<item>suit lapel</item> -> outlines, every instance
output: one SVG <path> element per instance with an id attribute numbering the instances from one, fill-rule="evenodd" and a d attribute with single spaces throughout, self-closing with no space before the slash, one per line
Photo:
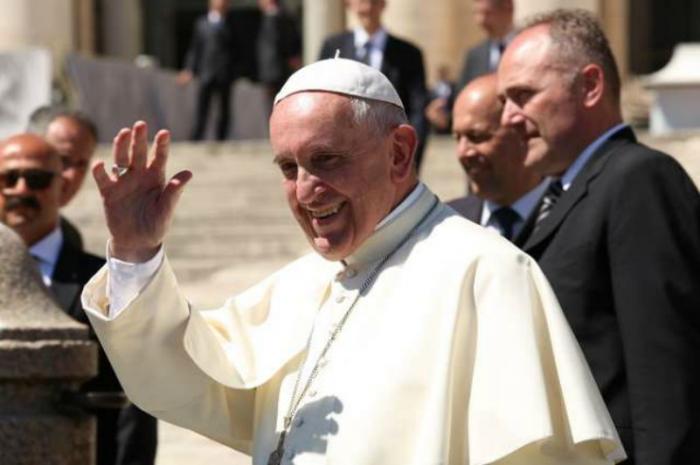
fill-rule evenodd
<path id="1" fill-rule="evenodd" d="M 380 70 L 394 85 L 396 88 L 397 79 L 397 75 L 396 75 L 398 71 L 397 67 L 393 65 L 394 59 L 393 61 L 396 52 L 395 47 L 395 41 L 391 35 L 387 35 L 387 39 L 385 45 L 383 53 L 382 65 Z"/>
<path id="2" fill-rule="evenodd" d="M 596 178 L 615 149 L 622 144 L 636 141 L 634 134 L 630 128 L 625 128 L 616 133 L 599 148 L 583 167 L 574 180 L 570 188 L 559 199 L 549 215 L 524 243 L 523 250 L 527 251 L 532 249 L 545 240 L 555 232 L 576 204 L 587 195 L 589 183 Z M 533 222 L 532 226 L 534 229 L 534 218 L 531 218 Z"/>

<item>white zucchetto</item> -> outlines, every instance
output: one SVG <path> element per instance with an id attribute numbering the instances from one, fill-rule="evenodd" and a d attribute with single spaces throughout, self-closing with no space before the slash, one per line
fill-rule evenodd
<path id="1" fill-rule="evenodd" d="M 275 98 L 274 104 L 293 94 L 306 91 L 323 91 L 367 99 L 386 102 L 397 106 L 403 109 L 404 107 L 398 94 L 386 76 L 376 69 L 356 61 L 342 58 L 332 58 L 315 62 L 304 67 L 295 72 L 286 82 Z"/>

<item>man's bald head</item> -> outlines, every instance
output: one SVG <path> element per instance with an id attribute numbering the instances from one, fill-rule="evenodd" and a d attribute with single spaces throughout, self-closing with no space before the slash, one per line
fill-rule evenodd
<path id="1" fill-rule="evenodd" d="M 478 116 L 491 123 L 499 124 L 502 107 L 497 90 L 497 78 L 495 74 L 491 74 L 479 77 L 469 83 L 460 93 L 457 98 L 454 105 L 455 109 L 455 113 L 460 114 L 469 113 L 473 115 Z"/>
<path id="2" fill-rule="evenodd" d="M 0 162 L 4 163 L 5 161 L 15 159 L 35 159 L 40 161 L 48 167 L 56 171 L 60 171 L 61 165 L 61 160 L 56 150 L 42 137 L 38 135 L 29 133 L 24 133 L 12 136 L 0 142 Z"/>
<path id="3" fill-rule="evenodd" d="M 528 150 L 524 139 L 518 131 L 499 125 L 503 106 L 498 96 L 496 74 L 480 77 L 470 82 L 458 96 L 453 109 L 453 132 L 457 141 L 457 157 L 469 177 L 470 189 L 475 195 L 502 205 L 510 205 L 532 189 L 539 183 L 539 176 L 526 169 L 523 163 Z"/>
<path id="4" fill-rule="evenodd" d="M 60 174 L 62 168 L 60 156 L 54 148 L 39 135 L 26 133 L 12 136 L 0 143 L 0 220 L 16 231 L 29 247 L 50 233 L 58 223 L 63 184 Z"/>

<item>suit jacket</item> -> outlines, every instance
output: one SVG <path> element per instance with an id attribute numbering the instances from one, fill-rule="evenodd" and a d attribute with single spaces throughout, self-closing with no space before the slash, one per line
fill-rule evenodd
<path id="1" fill-rule="evenodd" d="M 416 130 L 419 138 L 419 145 L 415 155 L 418 163 L 424 150 L 429 128 L 424 112 L 428 97 L 425 81 L 425 74 L 422 53 L 417 47 L 388 33 L 381 69 L 395 88 L 404 105 L 409 120 Z M 358 60 L 355 49 L 353 31 L 348 31 L 326 39 L 321 49 L 320 59 L 334 58 L 336 50 L 340 51 L 340 57 Z"/>
<path id="2" fill-rule="evenodd" d="M 463 217 L 475 223 L 480 224 L 484 205 L 484 200 L 475 195 L 469 194 L 467 196 L 454 199 L 446 203 Z M 537 212 L 539 209 L 539 203 L 533 210 L 533 211 L 525 221 L 525 223 L 519 232 L 513 237 L 512 242 L 517 246 L 521 247 L 531 232 L 534 227 Z"/>
<path id="3" fill-rule="evenodd" d="M 97 465 L 150 465 L 154 464 L 157 441 L 157 426 L 155 418 L 138 409 L 133 404 L 121 409 L 97 409 L 93 412 L 97 421 Z M 64 241 L 52 278 L 51 289 L 59 305 L 68 315 L 90 327 L 91 338 L 98 342 L 80 302 L 80 296 L 83 287 L 91 277 L 104 264 L 104 260 L 79 249 L 69 242 Z M 98 375 L 81 386 L 81 392 L 121 392 L 122 388 L 101 346 L 98 353 Z"/>
<path id="4" fill-rule="evenodd" d="M 263 14 L 256 45 L 258 74 L 259 80 L 264 83 L 277 85 L 281 86 L 293 71 L 289 63 L 290 59 L 301 56 L 301 37 L 294 18 L 284 9 L 280 9 L 275 15 Z"/>
<path id="5" fill-rule="evenodd" d="M 82 236 L 75 226 L 66 218 L 61 215 L 59 219 L 61 229 L 63 236 L 63 240 L 70 243 L 75 248 L 81 250 L 83 249 L 83 241 Z"/>
<path id="6" fill-rule="evenodd" d="M 598 149 L 551 211 L 526 242 L 523 249 L 537 260 L 548 278 L 581 345 L 630 457 L 629 464 L 662 465 L 700 463 L 700 196 L 696 187 L 678 163 L 670 157 L 637 143 L 631 129 L 625 129 L 616 134 Z"/>
<path id="7" fill-rule="evenodd" d="M 468 50 L 465 56 L 463 68 L 458 83 L 457 93 L 459 93 L 469 82 L 477 77 L 487 74 L 493 71 L 490 66 L 490 42 L 488 39 L 481 42 L 472 48 Z"/>
<path id="8" fill-rule="evenodd" d="M 214 24 L 208 21 L 206 14 L 196 20 L 192 38 L 185 61 L 185 66 L 203 82 L 216 82 L 221 85 L 228 85 L 234 78 L 234 54 L 236 50 L 230 16 L 225 17 L 221 22 Z"/>

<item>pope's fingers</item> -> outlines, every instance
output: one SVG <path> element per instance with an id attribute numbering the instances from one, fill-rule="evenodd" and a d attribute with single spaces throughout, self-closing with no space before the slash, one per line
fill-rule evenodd
<path id="1" fill-rule="evenodd" d="M 129 145 L 131 137 L 131 130 L 127 128 L 122 128 L 114 138 L 112 148 L 113 158 L 113 162 L 115 165 L 127 167 L 129 166 Z"/>
<path id="2" fill-rule="evenodd" d="M 185 186 L 191 179 L 193 175 L 191 171 L 186 170 L 177 173 L 167 183 L 163 192 L 162 197 L 166 204 L 168 210 L 172 211 L 175 205 L 182 194 Z"/>
<path id="3" fill-rule="evenodd" d="M 131 158 L 130 168 L 140 170 L 146 167 L 148 148 L 147 149 L 148 141 L 148 131 L 146 123 L 142 121 L 138 121 L 133 125 L 132 132 L 132 137 L 130 146 Z"/>
<path id="4" fill-rule="evenodd" d="M 170 144 L 170 132 L 166 130 L 160 130 L 156 135 L 154 140 L 153 155 L 152 161 L 150 166 L 154 169 L 164 172 L 167 161 Z"/>
<path id="5" fill-rule="evenodd" d="M 91 171 L 100 192 L 102 192 L 110 185 L 112 181 L 105 169 L 104 161 L 99 160 L 93 163 Z"/>

